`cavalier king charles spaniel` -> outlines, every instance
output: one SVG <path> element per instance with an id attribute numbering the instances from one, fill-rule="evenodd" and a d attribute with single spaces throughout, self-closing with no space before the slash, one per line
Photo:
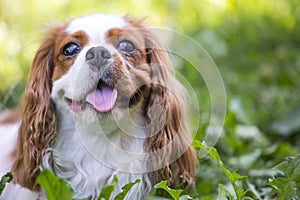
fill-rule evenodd
<path id="1" fill-rule="evenodd" d="M 26 89 L 22 101 L 20 119 L 13 125 L 0 125 L 1 137 L 11 142 L 0 143 L 2 149 L 13 145 L 13 136 L 7 136 L 15 130 L 12 126 L 17 127 L 18 133 L 15 150 L 8 156 L 9 151 L 0 154 L 0 159 L 9 165 L 12 159 L 13 186 L 7 187 L 6 196 L 27 187 L 33 194 L 38 194 L 38 198 L 45 198 L 44 192 L 36 182 L 42 168 L 49 169 L 57 176 L 66 180 L 74 191 L 73 199 L 96 199 L 104 185 L 110 184 L 114 176 L 120 180 L 114 191 L 112 197 L 119 193 L 125 184 L 140 179 L 140 182 L 133 186 L 127 195 L 125 199 L 140 199 L 147 196 L 154 184 L 167 179 L 169 187 L 186 187 L 192 185 L 194 181 L 196 160 L 195 153 L 190 144 L 190 138 L 188 130 L 183 86 L 176 80 L 169 57 L 168 52 L 158 39 L 155 30 L 141 21 L 113 15 L 94 14 L 79 17 L 67 23 L 58 25 L 49 29 L 35 55 Z"/>

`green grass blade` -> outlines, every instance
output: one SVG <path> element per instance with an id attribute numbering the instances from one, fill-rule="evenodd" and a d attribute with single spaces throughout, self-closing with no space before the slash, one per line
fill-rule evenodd
<path id="1" fill-rule="evenodd" d="M 159 189 L 159 188 L 164 190 L 170 194 L 174 200 L 179 200 L 180 198 L 180 194 L 184 191 L 181 189 L 177 189 L 179 190 L 172 189 L 167 186 L 167 181 L 165 180 L 166 181 L 162 181 L 154 186 L 154 188 Z"/>
<path id="2" fill-rule="evenodd" d="M 244 192 L 237 186 L 235 182 L 238 180 L 240 180 L 246 178 L 246 176 L 242 176 L 240 175 L 236 172 L 235 171 L 231 172 L 226 168 L 221 160 L 219 155 L 216 149 L 212 147 L 206 147 L 198 140 L 194 140 L 192 144 L 195 148 L 201 149 L 205 151 L 217 164 L 222 170 L 230 181 L 234 189 L 236 196 L 238 200 L 242 199 Z"/>
<path id="3" fill-rule="evenodd" d="M 58 200 L 56 199 L 65 200 L 72 200 L 73 192 L 71 188 L 68 185 L 66 181 L 62 179 L 55 176 L 50 170 L 44 169 L 40 174 L 37 179 L 36 182 L 37 184 L 41 185 L 45 192 L 47 199 L 48 200 Z"/>
<path id="4" fill-rule="evenodd" d="M 117 200 L 122 200 L 124 199 L 126 195 L 132 187 L 136 184 L 141 182 L 140 179 L 138 179 L 134 182 L 129 183 L 122 187 L 122 192 L 117 195 L 114 199 Z"/>
<path id="5" fill-rule="evenodd" d="M 6 174 L 2 176 L 0 183 L 0 195 L 1 195 L 5 188 L 6 184 L 10 182 L 13 178 L 13 176 L 11 172 L 7 172 Z"/>
<path id="6" fill-rule="evenodd" d="M 103 187 L 98 198 L 98 200 L 109 200 L 110 197 L 115 187 L 118 183 L 119 182 L 117 177 L 116 174 L 113 178 L 112 182 L 108 185 Z"/>

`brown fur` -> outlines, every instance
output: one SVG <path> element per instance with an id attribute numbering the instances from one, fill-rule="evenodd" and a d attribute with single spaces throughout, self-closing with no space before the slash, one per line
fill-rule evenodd
<path id="1" fill-rule="evenodd" d="M 154 180 L 156 182 L 163 180 L 168 180 L 169 186 L 176 187 L 175 179 L 181 178 L 180 184 L 184 187 L 191 186 L 194 182 L 196 163 L 196 158 L 194 150 L 190 145 L 190 141 L 189 134 L 187 130 L 187 120 L 185 114 L 185 105 L 184 100 L 180 94 L 175 94 L 175 90 L 181 89 L 179 88 L 172 90 L 178 83 L 173 76 L 171 71 L 172 65 L 166 50 L 155 36 L 145 29 L 143 29 L 146 42 L 146 47 L 148 52 L 148 59 L 151 66 L 151 76 L 152 80 L 151 93 L 146 111 L 146 117 L 149 123 L 151 123 L 152 118 L 160 122 L 164 120 L 163 128 L 157 133 L 149 133 L 153 136 L 146 141 L 146 146 L 150 152 L 159 152 L 159 150 L 169 145 L 171 145 L 161 154 L 156 154 L 150 159 L 150 163 L 154 164 L 161 164 L 163 161 L 165 167 L 153 172 Z M 165 114 L 159 115 L 163 119 L 157 118 L 159 116 L 151 116 L 151 107 L 154 105 L 163 106 Z M 179 152 L 186 150 L 173 164 L 170 159 Z"/>
<path id="2" fill-rule="evenodd" d="M 54 69 L 52 77 L 52 80 L 57 80 L 67 72 L 74 62 L 76 58 L 67 59 L 63 56 L 61 54 L 61 50 L 62 52 L 64 46 L 69 43 L 75 43 L 81 46 L 81 47 L 85 46 L 88 42 L 88 36 L 83 31 L 79 31 L 71 35 L 67 35 L 67 33 L 62 32 L 62 33 L 58 35 L 55 41 L 54 58 Z"/>
<path id="3" fill-rule="evenodd" d="M 24 187 L 28 188 L 35 191 L 39 189 L 38 185 L 34 182 L 39 173 L 39 166 L 41 165 L 44 151 L 50 144 L 54 136 L 56 127 L 55 108 L 50 96 L 52 85 L 53 62 L 54 44 L 57 37 L 64 27 L 65 26 L 59 26 L 52 29 L 46 36 L 43 41 L 34 58 L 29 78 L 29 81 L 25 90 L 22 102 L 21 124 L 19 130 L 17 146 L 17 158 L 12 169 L 14 177 L 14 182 L 19 184 Z"/>
<path id="4" fill-rule="evenodd" d="M 149 131 L 152 136 L 146 140 L 145 147 L 148 152 L 156 152 L 171 144 L 171 147 L 158 156 L 156 154 L 151 158 L 150 163 L 154 164 L 163 162 L 164 167 L 153 172 L 154 182 L 158 182 L 161 180 L 168 180 L 170 186 L 175 186 L 174 180 L 180 178 L 184 186 L 192 184 L 194 179 L 196 161 L 194 149 L 190 146 L 189 135 L 187 129 L 184 104 L 182 97 L 169 89 L 175 86 L 172 84 L 177 82 L 171 73 L 172 65 L 166 52 L 163 48 L 160 43 L 149 30 L 147 30 L 141 21 L 131 21 L 127 19 L 130 24 L 135 28 L 140 28 L 132 34 L 128 34 L 132 39 L 140 48 L 135 58 L 125 58 L 130 62 L 136 66 L 140 66 L 132 73 L 133 81 L 131 84 L 138 84 L 139 81 L 143 83 L 150 83 L 147 80 L 151 78 L 151 84 L 147 85 L 136 98 L 140 96 L 147 98 L 144 113 L 149 125 L 153 118 L 151 111 L 152 105 L 161 105 L 165 110 L 165 122 L 162 129 L 158 133 L 152 132 L 151 127 Z M 21 124 L 19 131 L 17 158 L 13 166 L 14 182 L 19 184 L 24 187 L 37 191 L 39 188 L 35 181 L 40 172 L 39 167 L 42 163 L 44 153 L 46 149 L 51 143 L 55 134 L 56 128 L 55 107 L 50 97 L 52 86 L 52 81 L 60 78 L 69 68 L 72 64 L 73 60 L 63 60 L 59 55 L 62 43 L 66 44 L 64 29 L 65 25 L 53 28 L 46 36 L 43 41 L 34 58 L 30 74 L 29 81 L 24 94 L 22 103 Z M 84 46 L 87 43 L 85 34 L 77 33 L 76 39 Z M 186 151 L 173 163 L 169 158 L 183 149 Z M 112 31 L 107 33 L 109 37 L 120 33 L 117 31 Z M 125 71 L 124 66 L 123 69 L 117 69 Z M 154 116 L 156 121 L 158 116 Z"/>

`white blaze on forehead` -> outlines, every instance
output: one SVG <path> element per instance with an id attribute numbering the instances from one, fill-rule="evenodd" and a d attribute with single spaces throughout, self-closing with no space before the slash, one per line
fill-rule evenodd
<path id="1" fill-rule="evenodd" d="M 89 42 L 90 44 L 104 42 L 104 38 L 105 34 L 109 29 L 114 28 L 123 28 L 126 22 L 125 21 L 123 17 L 116 15 L 96 14 L 92 14 L 94 15 L 88 15 L 80 17 L 72 21 L 71 21 L 66 30 L 66 32 L 70 34 L 74 33 L 78 31 L 84 31 L 89 37 Z"/>

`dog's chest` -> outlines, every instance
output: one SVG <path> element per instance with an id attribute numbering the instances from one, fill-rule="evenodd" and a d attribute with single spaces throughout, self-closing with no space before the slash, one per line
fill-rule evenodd
<path id="1" fill-rule="evenodd" d="M 124 185 L 137 179 L 142 180 L 129 191 L 125 199 L 140 199 L 151 190 L 151 183 L 148 176 L 146 162 L 147 158 L 144 156 L 134 157 L 135 153 L 143 153 L 143 139 L 139 139 L 131 136 L 122 137 L 121 133 L 117 132 L 112 136 L 108 136 L 99 132 L 99 124 L 91 124 L 87 127 L 79 124 L 75 125 L 70 122 L 68 127 L 66 122 L 64 126 L 58 125 L 58 129 L 54 145 L 45 155 L 43 165 L 51 170 L 59 177 L 67 180 L 75 191 L 74 199 L 80 199 L 84 198 L 91 199 L 96 199 L 104 185 L 110 184 L 114 176 L 117 176 L 119 183 L 113 192 L 112 197 L 119 193 Z"/>

